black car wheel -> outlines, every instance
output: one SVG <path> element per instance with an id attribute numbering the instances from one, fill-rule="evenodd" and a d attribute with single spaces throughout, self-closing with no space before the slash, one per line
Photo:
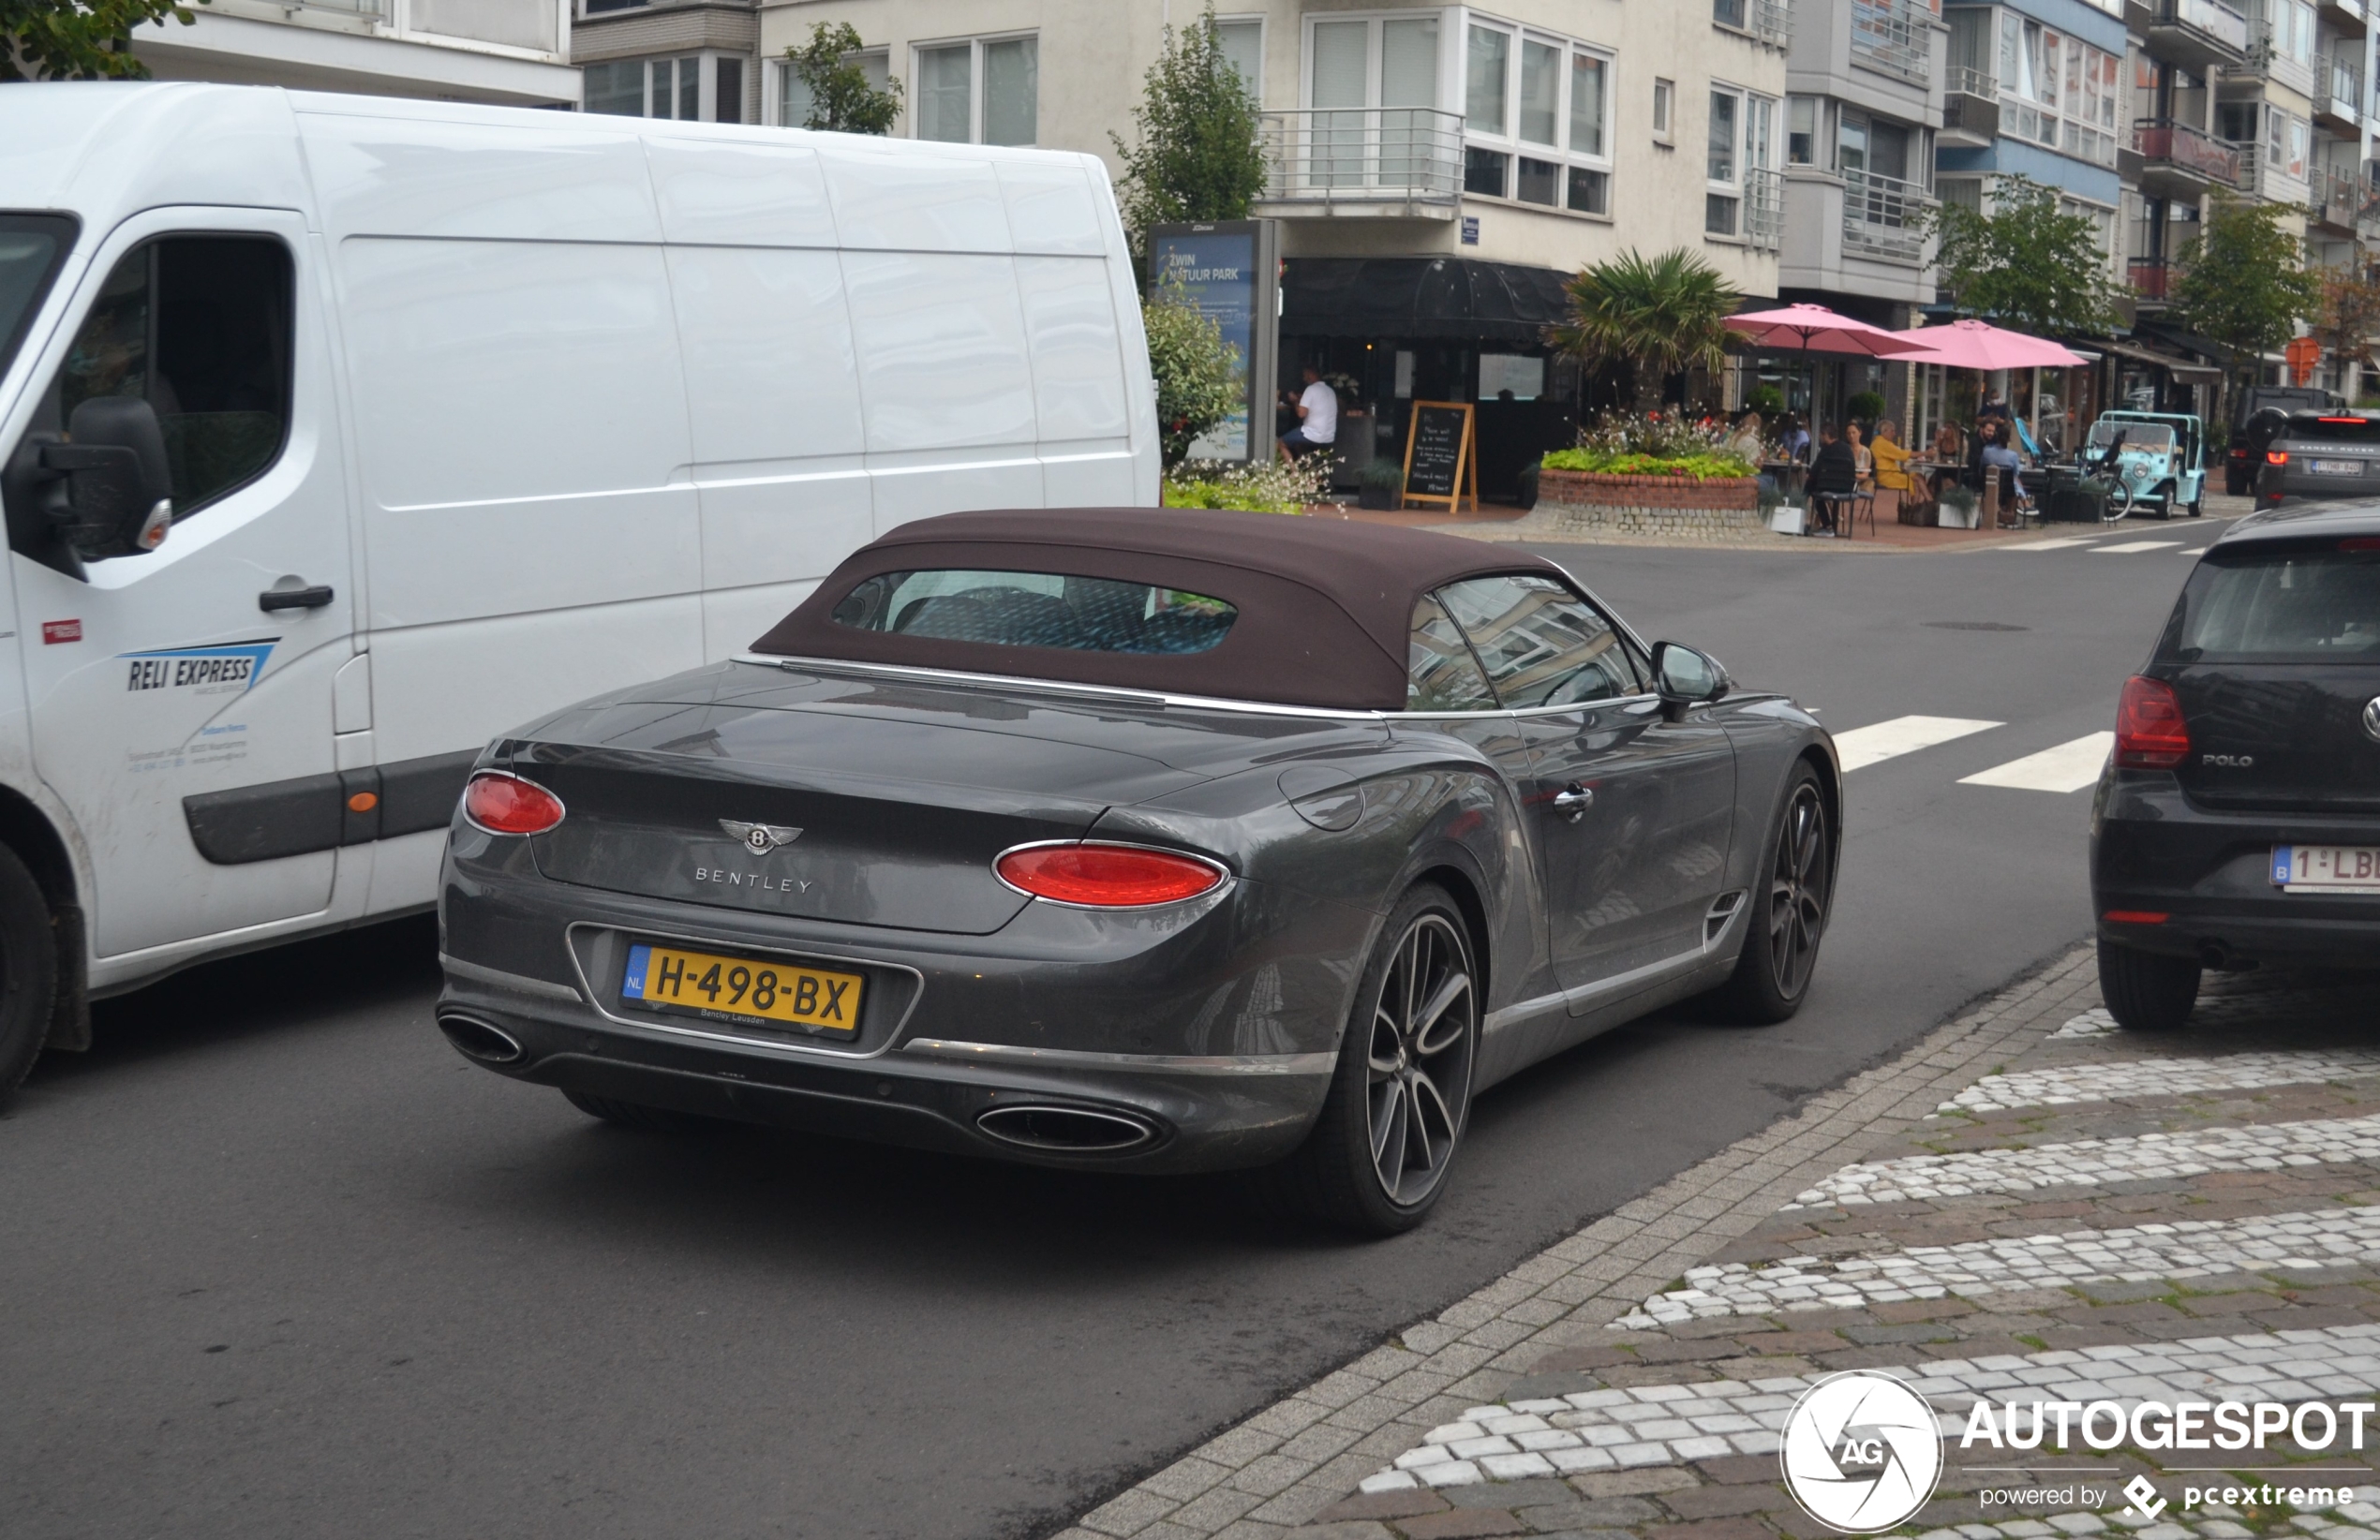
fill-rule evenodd
<path id="1" fill-rule="evenodd" d="M 4 1103 L 28 1074 L 48 1038 L 53 1009 L 57 971 L 57 943 L 47 902 L 35 878 L 13 851 L 0 845 L 0 1103 Z"/>
<path id="2" fill-rule="evenodd" d="M 592 1117 L 619 1127 L 648 1133 L 687 1133 L 719 1131 L 723 1125 L 721 1121 L 695 1115 L 565 1089 L 563 1094 L 573 1106 Z"/>
<path id="3" fill-rule="evenodd" d="M 2104 940 L 2097 943 L 2097 963 L 2102 995 L 2108 1011 L 2120 1028 L 2142 1031 L 2171 1031 L 2183 1027 L 2194 1010 L 2202 977 L 2201 966 L 2194 958 L 2149 953 Z"/>
<path id="4" fill-rule="evenodd" d="M 1463 917 L 1447 895 L 1434 886 L 1419 886 L 1396 907 L 1367 965 L 1324 1107 L 1304 1145 L 1275 1174 L 1293 1203 L 1336 1226 L 1376 1236 L 1398 1234 L 1418 1224 L 1441 1195 L 1466 1122 L 1481 1017 L 1472 947 Z"/>
<path id="5" fill-rule="evenodd" d="M 1749 925 L 1733 975 L 1718 993 L 1721 1005 L 1736 1019 L 1762 1025 L 1782 1022 L 1798 1013 L 1813 976 L 1831 906 L 1834 850 L 1827 806 L 1816 771 L 1806 763 L 1798 768 L 1771 837 L 1763 887 L 1756 888 L 1746 906 Z"/>

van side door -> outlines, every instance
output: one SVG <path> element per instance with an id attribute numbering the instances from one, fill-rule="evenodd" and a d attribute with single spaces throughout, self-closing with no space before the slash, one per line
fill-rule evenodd
<path id="1" fill-rule="evenodd" d="M 300 215 L 269 209 L 183 208 L 146 211 L 101 243 L 34 379 L 42 394 L 20 440 L 7 446 L 11 580 L 26 636 L 22 653 L 36 772 L 69 813 L 90 871 L 93 952 L 101 958 L 313 914 L 330 906 L 345 800 L 333 759 L 333 676 L 352 657 L 350 547 L 344 476 L 312 247 Z M 56 538 L 22 467 L 71 427 L 78 407 L 111 396 L 147 402 L 162 432 L 171 470 L 175 520 L 161 547 L 144 554 L 83 560 Z"/>

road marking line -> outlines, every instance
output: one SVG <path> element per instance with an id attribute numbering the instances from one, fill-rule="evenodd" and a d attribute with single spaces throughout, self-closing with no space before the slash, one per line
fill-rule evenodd
<path id="1" fill-rule="evenodd" d="M 2380 1075 L 2380 1052 L 2364 1048 L 2262 1051 L 2217 1056 L 2104 1061 L 2023 1070 L 1985 1076 L 1941 1105 L 1940 1111 L 1992 1112 L 2131 1098 L 2176 1096 L 2208 1091 L 2248 1090 L 2288 1085 L 2315 1085 Z"/>
<path id="2" fill-rule="evenodd" d="M 2212 1172 L 2263 1171 L 2318 1164 L 2380 1161 L 2380 1116 L 2266 1124 L 2231 1125 L 2019 1148 L 1910 1156 L 1848 1165 L 1796 1196 L 1784 1209 L 1857 1206 L 1907 1201 L 1933 1201 L 1987 1193 L 2029 1192 L 2046 1188 L 2101 1187 L 2133 1180 L 2172 1180 Z"/>
<path id="3" fill-rule="evenodd" d="M 2183 542 L 2168 540 L 2135 540 L 2099 546 L 2094 549 L 2097 554 L 2126 554 L 2150 551 L 2177 546 Z"/>
<path id="4" fill-rule="evenodd" d="M 2051 551 L 2087 545 L 2090 540 L 2084 538 L 2064 538 L 2060 537 L 2008 544 L 1997 548 L 2005 551 Z"/>
<path id="5" fill-rule="evenodd" d="M 1839 733 L 1835 741 L 1843 770 L 1853 770 L 2004 725 L 1997 721 L 1910 715 Z"/>
<path id="6" fill-rule="evenodd" d="M 2096 784 L 2114 742 L 2113 732 L 2100 732 L 1962 778 L 1960 784 L 2065 793 L 2070 793 Z"/>

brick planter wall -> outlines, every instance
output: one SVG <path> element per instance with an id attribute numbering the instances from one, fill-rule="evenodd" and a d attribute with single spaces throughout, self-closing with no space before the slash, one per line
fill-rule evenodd
<path id="1" fill-rule="evenodd" d="M 1548 469 L 1540 471 L 1537 516 L 1566 529 L 1710 540 L 1732 540 L 1765 529 L 1758 511 L 1757 478 L 1736 478 L 1699 481 L 1680 477 L 1609 475 Z"/>

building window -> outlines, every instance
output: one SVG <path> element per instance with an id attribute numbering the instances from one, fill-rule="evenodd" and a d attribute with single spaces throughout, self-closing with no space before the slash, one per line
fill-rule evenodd
<path id="1" fill-rule="evenodd" d="M 1468 194 L 1495 197 L 1508 197 L 1506 179 L 1510 157 L 1503 153 L 1466 145 L 1464 163 L 1464 191 Z"/>
<path id="2" fill-rule="evenodd" d="M 1777 194 L 1772 176 L 1777 100 L 1728 87 L 1714 87 L 1709 96 L 1706 143 L 1705 234 L 1729 240 L 1766 234 L 1776 211 Z"/>
<path id="3" fill-rule="evenodd" d="M 1500 29 L 1475 24 L 1469 28 L 1466 57 L 1465 126 L 1473 131 L 1500 136 L 1508 133 L 1507 111 L 1511 35 Z"/>
<path id="4" fill-rule="evenodd" d="M 1609 95 L 1612 60 L 1565 37 L 1475 21 L 1465 30 L 1465 190 L 1580 213 L 1609 214 Z"/>
<path id="5" fill-rule="evenodd" d="M 915 133 L 918 139 L 956 142 L 1027 145 L 1037 140 L 1037 37 L 1027 36 L 934 45 L 916 49 L 915 75 Z"/>
<path id="6" fill-rule="evenodd" d="M 1438 117 L 1441 26 L 1436 16 L 1410 18 L 1311 22 L 1307 36 L 1305 101 L 1314 110 L 1302 152 L 1307 176 L 1324 185 L 1382 185 L 1452 190 L 1459 145 L 1452 128 Z M 1501 196 L 1502 168 L 1465 165 L 1459 170 L 1466 186 L 1476 177 L 1493 181 Z"/>
<path id="7" fill-rule="evenodd" d="M 2115 166 L 2120 111 L 2120 59 L 2013 12 L 2001 11 L 1999 83 L 2002 106 L 2001 133 L 2101 166 Z"/>
<path id="8" fill-rule="evenodd" d="M 1601 58 L 1584 53 L 1573 55 L 1570 92 L 1570 147 L 1574 154 L 1599 157 L 1605 155 L 1608 62 Z"/>
<path id="9" fill-rule="evenodd" d="M 1259 19 L 1218 20 L 1214 24 L 1218 48 L 1227 63 L 1240 75 L 1251 93 L 1261 102 L 1263 79 L 1263 22 Z"/>
<path id="10" fill-rule="evenodd" d="M 715 59 L 714 122 L 740 124 L 743 120 L 743 92 L 742 59 L 730 56 L 721 56 Z"/>
<path id="11" fill-rule="evenodd" d="M 1672 124 L 1674 86 L 1673 81 L 1658 78 L 1654 83 L 1653 111 L 1653 131 L 1655 140 L 1669 143 L 1673 135 Z"/>
<path id="12" fill-rule="evenodd" d="M 1713 17 L 1717 24 L 1739 30 L 1748 30 L 1748 0 L 1713 0 Z"/>
<path id="13" fill-rule="evenodd" d="M 1809 96 L 1792 96 L 1787 100 L 1788 123 L 1787 160 L 1790 165 L 1809 166 L 1816 164 L 1815 151 L 1818 119 L 1818 100 Z"/>
<path id="14" fill-rule="evenodd" d="M 777 66 L 779 85 L 776 123 L 781 126 L 801 128 L 807 125 L 812 106 L 812 93 L 790 64 L 781 63 Z M 846 62 L 858 65 L 871 90 L 884 91 L 889 77 L 889 53 L 880 49 L 861 52 L 846 56 Z"/>
<path id="15" fill-rule="evenodd" d="M 584 66 L 584 111 L 600 113 L 695 121 L 703 118 L 704 57 L 692 54 L 683 57 L 613 61 Z M 740 85 L 732 101 L 722 103 L 724 121 L 741 121 Z"/>
<path id="16" fill-rule="evenodd" d="M 1711 94 L 1708 133 L 1708 180 L 1716 185 L 1733 185 L 1736 179 L 1737 119 L 1741 97 L 1733 92 L 1715 91 Z"/>

